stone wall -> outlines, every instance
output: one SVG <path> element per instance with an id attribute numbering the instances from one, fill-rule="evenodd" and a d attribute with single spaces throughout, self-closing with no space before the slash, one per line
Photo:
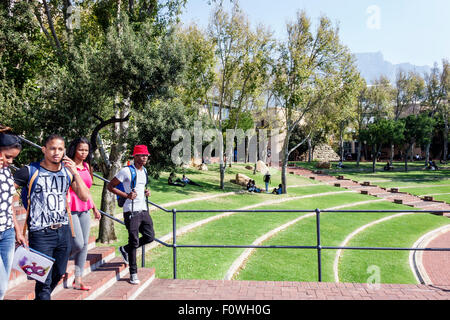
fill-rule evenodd
<path id="1" fill-rule="evenodd" d="M 313 156 L 312 160 L 317 161 L 339 161 L 340 159 L 339 155 L 332 149 L 332 147 L 326 144 L 322 144 L 317 146 L 314 148 Z M 301 156 L 301 157 L 303 161 L 307 161 L 308 159 L 308 151 Z"/>

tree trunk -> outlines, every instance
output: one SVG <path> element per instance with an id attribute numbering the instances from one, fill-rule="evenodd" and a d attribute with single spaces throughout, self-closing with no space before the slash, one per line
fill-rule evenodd
<path id="1" fill-rule="evenodd" d="M 374 174 L 376 171 L 376 162 L 378 151 L 377 147 L 375 146 L 373 149 L 373 157 L 372 162 L 373 160 L 372 168 Z"/>
<path id="2" fill-rule="evenodd" d="M 430 160 L 430 148 L 431 142 L 429 142 L 428 144 L 427 142 L 426 149 L 425 165 L 426 166 L 427 166 Z"/>
<path id="3" fill-rule="evenodd" d="M 408 155 L 410 148 L 410 146 L 408 146 L 405 150 L 404 160 L 405 162 L 405 172 L 408 172 Z"/>
<path id="4" fill-rule="evenodd" d="M 311 138 L 309 138 L 307 139 L 308 147 L 308 162 L 309 164 L 312 160 L 312 151 L 311 142 Z"/>
<path id="5" fill-rule="evenodd" d="M 443 151 L 443 159 L 444 163 L 446 163 L 448 158 L 448 142 L 449 128 L 448 119 L 448 115 L 444 114 L 443 118 L 444 120 L 444 133 L 443 138 L 444 142 Z"/>
<path id="6" fill-rule="evenodd" d="M 358 141 L 357 154 L 357 161 L 356 166 L 359 167 L 361 158 L 361 143 L 362 142 Z"/>
<path id="7" fill-rule="evenodd" d="M 290 134 L 288 131 L 283 144 L 282 155 L 282 170 L 281 175 L 282 193 L 285 194 L 287 193 L 287 177 L 286 175 L 288 162 L 289 154 L 289 144 Z"/>
<path id="8" fill-rule="evenodd" d="M 112 137 L 112 141 L 117 141 L 117 144 L 113 144 L 111 147 L 111 151 L 109 157 L 110 166 L 108 172 L 104 172 L 104 176 L 110 181 L 118 172 L 122 167 L 122 159 L 127 147 L 126 139 L 128 135 L 129 123 L 126 121 L 124 122 L 115 123 Z M 103 216 L 100 221 L 98 241 L 105 243 L 109 243 L 116 240 L 117 238 L 115 234 L 114 223 L 111 219 Z M 103 189 L 101 209 L 105 212 L 114 215 L 116 206 L 115 195 L 107 191 L 107 186 L 105 182 Z M 130 113 L 130 103 L 129 99 L 125 99 L 122 103 L 118 103 L 120 99 L 116 98 L 116 118 L 124 118 Z"/>
<path id="9" fill-rule="evenodd" d="M 391 150 L 390 157 L 390 161 L 391 165 L 393 163 L 394 155 L 395 149 L 394 151 L 395 147 L 394 149 L 394 144 L 391 144 Z"/>
<path id="10" fill-rule="evenodd" d="M 223 190 L 224 188 L 225 169 L 226 167 L 224 163 L 222 162 L 220 162 L 220 189 Z"/>

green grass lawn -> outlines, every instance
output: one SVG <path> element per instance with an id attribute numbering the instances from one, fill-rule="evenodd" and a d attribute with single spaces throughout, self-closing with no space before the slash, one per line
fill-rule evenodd
<path id="1" fill-rule="evenodd" d="M 367 270 L 368 266 L 375 266 L 379 267 L 381 279 L 381 283 L 416 283 L 415 279 L 408 262 L 409 251 L 375 251 L 349 250 L 344 253 L 341 259 L 340 270 L 341 282 L 366 282 L 368 277 Z M 372 227 L 349 243 L 349 246 L 403 247 L 411 247 L 418 238 L 418 235 L 422 235 L 441 226 L 449 224 L 448 218 L 424 213 L 420 214 L 416 214 L 399 217 L 378 225 Z"/>
<path id="2" fill-rule="evenodd" d="M 233 191 L 233 194 L 206 200 L 175 205 L 176 210 L 198 210 L 221 209 L 228 211 L 250 206 L 268 210 L 329 208 L 378 198 L 351 192 L 322 196 L 306 197 L 306 196 L 347 190 L 295 175 L 288 175 L 288 195 L 258 194 L 242 192 L 243 188 L 231 182 L 238 173 L 243 173 L 255 180 L 259 187 L 263 187 L 263 173 L 253 174 L 253 170 L 246 169 L 244 164 L 234 164 L 226 173 L 224 190 L 219 189 L 219 173 L 217 165 L 210 165 L 208 171 L 188 170 L 183 171 L 189 178 L 199 183 L 203 187 L 188 186 L 180 188 L 167 185 L 168 172 L 162 173 L 159 180 L 150 179 L 151 201 L 161 205 L 183 200 L 190 200 L 207 195 L 219 195 Z M 206 224 L 182 236 L 177 237 L 177 244 L 248 245 L 265 233 L 305 213 L 272 213 L 238 213 Z M 244 269 L 239 272 L 237 279 L 248 280 L 270 280 L 317 281 L 317 250 L 259 249 L 251 256 Z M 341 258 L 340 269 L 341 281 L 364 282 L 368 279 L 367 267 L 371 265 L 381 266 L 382 282 L 414 283 L 414 278 L 408 266 L 408 253 L 346 250 Z M 450 188 L 448 173 L 423 171 L 412 163 L 410 172 L 369 172 L 372 164 L 364 163 L 363 168 L 349 167 L 346 173 L 331 169 L 328 174 L 341 175 L 360 181 L 383 181 L 377 185 L 407 186 L 414 187 L 403 190 L 415 194 L 448 193 Z M 241 254 L 244 249 L 214 248 L 178 248 L 178 278 L 222 279 L 233 261 Z M 376 240 L 384 239 L 375 245 L 386 245 L 396 235 L 407 234 L 394 244 L 409 247 L 424 233 L 449 222 L 448 218 L 439 217 L 428 214 L 420 214 L 411 218 L 411 226 L 387 222 L 376 226 L 365 232 L 354 239 L 350 245 L 373 246 Z M 321 213 L 321 230 L 322 246 L 338 246 L 347 235 L 362 225 L 388 215 L 388 213 Z M 263 244 L 316 245 L 315 217 L 302 220 Z M 146 267 L 155 267 L 157 278 L 173 278 L 172 249 L 160 246 L 146 254 Z M 172 232 L 172 214 L 158 210 L 151 212 L 157 238 Z M 334 281 L 332 267 L 336 250 L 322 250 L 323 281 Z M 219 213 L 188 213 L 178 212 L 177 217 L 177 229 Z M 412 208 L 383 201 L 347 208 L 366 210 L 410 209 Z M 128 235 L 124 226 L 115 223 L 115 230 L 118 240 L 111 245 L 117 247 L 127 242 Z M 100 206 L 103 183 L 96 178 L 92 190 L 94 201 Z M 281 182 L 280 172 L 271 169 L 272 179 L 270 190 Z M 91 229 L 91 234 L 97 235 L 98 227 Z M 434 199 L 441 197 L 448 200 L 448 195 L 438 195 Z M 266 202 L 287 200 L 272 204 Z M 169 205 L 164 205 L 168 210 L 173 208 Z M 183 170 L 176 173 L 180 178 Z M 115 211 L 120 215 L 121 209 Z M 438 186 L 424 188 L 429 185 Z"/>
<path id="3" fill-rule="evenodd" d="M 261 235 L 305 213 L 281 213 L 271 212 L 269 213 L 240 213 L 215 221 L 184 236 L 177 238 L 177 244 L 192 245 L 204 244 L 223 245 L 248 245 Z M 178 252 L 178 270 L 180 278 L 222 279 L 231 264 L 243 250 L 239 249 L 226 249 L 204 248 L 199 249 L 181 248 Z M 340 205 L 357 200 L 367 200 L 368 196 L 356 194 L 340 194 L 288 201 L 273 205 L 261 206 L 257 209 L 266 210 L 291 210 L 295 209 L 302 210 L 313 210 L 325 200 L 333 206 Z M 149 265 L 156 266 L 158 278 L 172 278 L 171 264 L 167 265 L 167 261 L 172 261 L 172 249 L 158 248 L 147 261 Z"/>
<path id="4" fill-rule="evenodd" d="M 318 281 L 318 268 L 317 249 L 284 249 L 276 250 L 258 249 L 254 255 L 249 259 L 245 268 L 240 271 L 236 279 L 243 280 L 261 280 L 265 278 L 277 281 Z M 363 212 L 353 213 L 321 213 L 321 246 L 339 246 L 348 234 L 363 225 L 389 215 L 388 213 L 367 213 Z M 271 238 L 265 245 L 304 245 L 315 246 L 317 242 L 315 216 L 303 220 Z M 322 281 L 334 282 L 333 266 L 336 250 L 322 250 Z M 388 202 L 381 202 L 374 204 L 367 204 L 347 208 L 351 210 L 398 210 L 402 207 Z M 283 264 L 278 263 L 283 260 Z"/>

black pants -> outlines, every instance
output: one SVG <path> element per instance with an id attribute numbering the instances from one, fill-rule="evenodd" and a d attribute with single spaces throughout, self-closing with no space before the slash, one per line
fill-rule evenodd
<path id="1" fill-rule="evenodd" d="M 128 244 L 123 247 L 128 253 L 129 266 L 131 275 L 137 273 L 136 250 L 143 245 L 150 243 L 154 240 L 154 234 L 153 223 L 148 211 L 141 211 L 139 212 L 128 212 L 124 213 L 124 220 L 126 228 L 127 228 L 129 237 Z M 139 233 L 141 233 L 143 237 L 139 237 Z"/>

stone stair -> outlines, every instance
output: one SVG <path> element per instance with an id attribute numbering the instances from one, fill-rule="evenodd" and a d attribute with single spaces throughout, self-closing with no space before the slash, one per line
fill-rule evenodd
<path id="1" fill-rule="evenodd" d="M 73 259 L 69 259 L 66 274 L 52 293 L 52 300 L 128 300 L 133 299 L 147 287 L 148 287 L 155 277 L 155 268 L 139 268 L 138 273 L 140 281 L 140 285 L 133 285 L 129 283 L 130 276 L 127 266 L 121 257 L 116 257 L 115 248 L 108 246 L 96 246 L 95 237 L 90 237 L 86 262 L 83 275 L 83 283 L 92 287 L 89 291 L 76 290 L 72 288 L 74 277 L 75 268 Z M 35 280 L 28 280 L 26 275 L 22 272 L 12 269 L 8 289 L 4 298 L 6 300 L 33 300 L 35 297 L 34 289 L 35 285 Z M 25 219 L 23 208 L 17 206 L 15 209 L 17 219 L 21 225 Z"/>

